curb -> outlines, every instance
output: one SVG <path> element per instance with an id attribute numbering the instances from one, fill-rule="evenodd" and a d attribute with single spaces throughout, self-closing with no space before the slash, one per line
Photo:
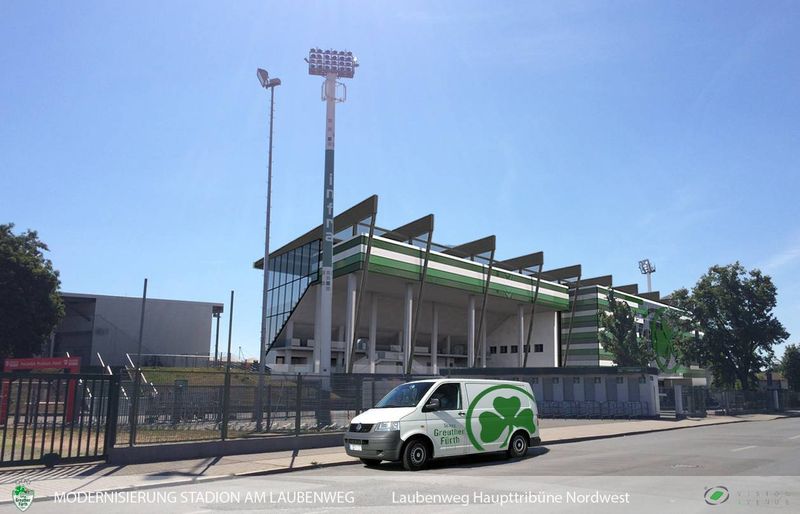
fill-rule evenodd
<path id="1" fill-rule="evenodd" d="M 110 492 L 122 492 L 153 489 L 168 486 L 179 486 L 226 480 L 237 478 L 256 476 L 262 476 L 288 473 L 292 472 L 356 464 L 361 463 L 358 461 L 341 461 L 323 464 L 299 466 L 291 468 L 282 468 L 244 472 L 225 475 L 211 476 L 201 476 L 189 479 L 180 479 L 150 484 L 135 485 L 123 487 L 97 490 L 98 491 L 85 491 L 94 494 Z M 37 497 L 35 499 L 41 501 L 53 501 L 54 495 Z M 13 500 L 0 500 L 0 505 L 13 504 Z"/>
<path id="2" fill-rule="evenodd" d="M 602 435 L 588 436 L 552 440 L 552 441 L 543 440 L 539 446 L 553 445 L 596 440 L 630 436 L 644 434 L 648 434 L 667 431 L 671 431 L 687 429 L 700 428 L 713 426 L 737 424 L 739 423 L 750 422 L 750 420 L 737 420 L 733 421 L 727 421 L 711 423 L 693 426 L 672 427 L 664 428 L 657 428 L 645 430 Z"/>

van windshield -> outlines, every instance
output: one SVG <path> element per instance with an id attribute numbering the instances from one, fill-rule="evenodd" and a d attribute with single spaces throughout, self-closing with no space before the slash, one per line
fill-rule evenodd
<path id="1" fill-rule="evenodd" d="M 418 382 L 414 383 L 409 383 L 398 386 L 391 391 L 375 405 L 375 408 L 410 407 L 415 407 L 433 384 L 433 382 Z"/>

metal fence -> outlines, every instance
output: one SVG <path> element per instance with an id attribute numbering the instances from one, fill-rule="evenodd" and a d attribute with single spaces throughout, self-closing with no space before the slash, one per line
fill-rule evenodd
<path id="1" fill-rule="evenodd" d="M 122 381 L 117 423 L 117 445 L 142 444 L 234 438 L 345 431 L 350 419 L 363 411 L 373 407 L 382 397 L 397 385 L 431 376 L 391 374 L 334 374 L 329 377 L 307 374 L 267 374 L 262 399 L 263 419 L 259 430 L 255 417 L 257 374 L 245 372 L 231 372 L 227 397 L 224 371 L 161 368 L 144 371 L 146 379 L 140 386 L 137 406 L 133 403 L 134 379 L 128 378 Z M 636 401 L 552 401 L 539 398 L 539 415 L 544 418 L 591 418 L 628 419 L 648 416 L 649 403 Z M 135 442 L 131 437 L 132 419 Z"/>
<path id="2" fill-rule="evenodd" d="M 117 421 L 117 445 L 140 444 L 278 435 L 344 431 L 350 419 L 362 411 L 370 408 L 396 385 L 424 377 L 400 375 L 355 375 L 335 374 L 328 377 L 306 374 L 268 374 L 265 378 L 265 388 L 262 397 L 262 423 L 259 431 L 256 418 L 257 374 L 231 371 L 227 396 L 225 373 L 219 370 L 176 369 L 144 370 L 144 378 L 138 388 L 138 401 L 134 403 L 135 378 L 127 377 L 122 380 Z"/>
<path id="3" fill-rule="evenodd" d="M 115 437 L 113 421 L 117 405 L 118 377 L 114 376 L 86 374 L 0 373 L 0 465 L 21 465 L 39 463 L 51 465 L 61 462 L 74 462 L 98 459 L 105 456 Z"/>
<path id="4" fill-rule="evenodd" d="M 704 406 L 709 410 L 713 410 L 731 414 L 755 412 L 766 412 L 800 408 L 800 392 L 792 391 L 784 389 L 748 391 L 728 389 L 722 389 L 708 388 Z"/>
<path id="5" fill-rule="evenodd" d="M 649 402 L 594 401 L 541 401 L 537 403 L 540 418 L 567 418 L 628 419 L 644 417 L 648 416 Z"/>

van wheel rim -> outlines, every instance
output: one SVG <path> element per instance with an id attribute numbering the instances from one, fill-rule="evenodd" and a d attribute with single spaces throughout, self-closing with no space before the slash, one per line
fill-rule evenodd
<path id="1" fill-rule="evenodd" d="M 411 455 L 411 459 L 412 463 L 418 465 L 425 461 L 425 449 L 420 445 L 416 445 L 412 448 Z"/>
<path id="2" fill-rule="evenodd" d="M 517 437 L 514 441 L 514 448 L 517 453 L 522 453 L 522 452 L 524 448 L 524 442 L 521 437 Z"/>

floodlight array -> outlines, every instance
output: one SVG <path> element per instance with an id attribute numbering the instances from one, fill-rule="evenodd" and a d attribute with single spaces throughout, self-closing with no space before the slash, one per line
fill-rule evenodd
<path id="1" fill-rule="evenodd" d="M 639 268 L 641 273 L 643 274 L 647 274 L 655 272 L 655 267 L 648 258 L 643 260 L 639 261 Z"/>
<path id="2" fill-rule="evenodd" d="M 330 73 L 334 73 L 337 77 L 346 78 L 353 78 L 355 69 L 358 65 L 356 59 L 350 51 L 322 50 L 318 48 L 312 48 L 309 52 L 308 62 L 309 66 L 309 75 L 315 75 L 326 76 Z"/>

